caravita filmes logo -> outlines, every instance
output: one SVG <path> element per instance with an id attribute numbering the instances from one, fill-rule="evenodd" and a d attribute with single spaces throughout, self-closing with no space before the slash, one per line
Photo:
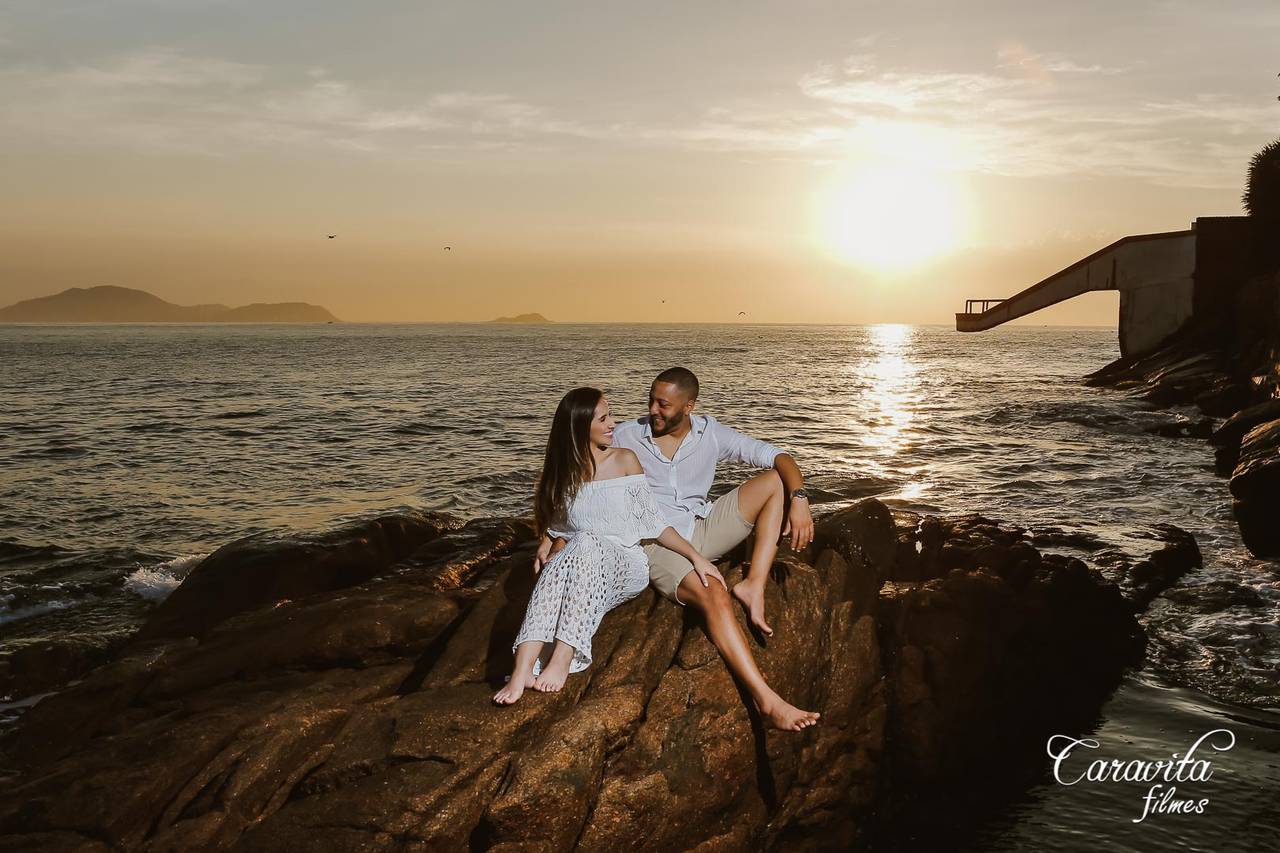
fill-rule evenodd
<path id="1" fill-rule="evenodd" d="M 1215 729 L 1200 736 L 1184 754 L 1173 753 L 1170 759 L 1151 761 L 1135 759 L 1127 760 L 1096 758 L 1084 766 L 1085 754 L 1075 754 L 1079 748 L 1097 750 L 1101 744 L 1094 739 L 1054 735 L 1047 741 L 1047 752 L 1053 760 L 1053 774 L 1059 784 L 1070 786 L 1084 782 L 1101 783 L 1117 782 L 1134 783 L 1151 783 L 1142 799 L 1142 813 L 1132 821 L 1139 824 L 1151 815 L 1176 814 L 1203 814 L 1209 803 L 1209 797 L 1189 798 L 1179 795 L 1175 783 L 1208 782 L 1213 776 L 1212 762 L 1207 756 L 1230 750 L 1235 744 L 1235 735 L 1229 729 Z"/>

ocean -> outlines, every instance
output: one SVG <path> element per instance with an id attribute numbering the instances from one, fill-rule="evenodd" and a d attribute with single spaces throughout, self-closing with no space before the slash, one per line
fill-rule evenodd
<path id="1" fill-rule="evenodd" d="M 1117 391 L 1085 387 L 1081 377 L 1119 356 L 1115 329 L 1013 326 L 970 335 L 942 326 L 329 324 L 325 325 L 0 325 L 0 651 L 55 635 L 124 636 L 206 555 L 235 538 L 270 529 L 320 530 L 359 516 L 409 507 L 439 509 L 470 517 L 528 513 L 552 412 L 563 393 L 580 384 L 604 388 L 619 419 L 643 414 L 649 381 L 660 369 L 680 363 L 696 371 L 703 387 L 697 410 L 790 451 L 825 500 L 872 495 L 902 508 L 943 514 L 977 512 L 1040 534 L 1071 533 L 1076 546 L 1039 546 L 1077 556 L 1107 572 L 1160 547 L 1156 524 L 1173 524 L 1195 535 L 1206 564 L 1153 604 L 1142 620 L 1151 639 L 1147 664 L 1118 690 L 1099 726 L 1175 750 L 1188 745 L 1150 720 L 1195 728 L 1222 718 L 1251 736 L 1255 759 L 1241 767 L 1243 788 L 1276 795 L 1280 769 L 1280 563 L 1256 560 L 1244 549 L 1232 519 L 1227 482 L 1213 473 L 1213 451 L 1203 439 L 1160 437 L 1146 428 L 1201 418 L 1191 407 L 1160 410 Z M 982 848 L 1082 849 L 1068 824 L 1074 790 L 1046 781 L 1044 792 L 991 826 Z M 1128 827 L 1139 850 L 1166 843 L 1185 850 L 1189 815 L 1178 825 L 1167 819 Z M 1216 805 L 1249 831 L 1256 802 L 1241 793 Z M 726 489 L 748 472 L 725 468 L 717 485 Z"/>

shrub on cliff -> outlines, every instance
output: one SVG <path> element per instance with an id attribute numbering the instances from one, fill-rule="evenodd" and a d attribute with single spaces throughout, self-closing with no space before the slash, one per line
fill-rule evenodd
<path id="1" fill-rule="evenodd" d="M 1280 223 L 1280 138 L 1266 145 L 1252 157 L 1248 171 L 1246 188 L 1242 198 L 1243 206 L 1250 215 L 1274 223 Z"/>

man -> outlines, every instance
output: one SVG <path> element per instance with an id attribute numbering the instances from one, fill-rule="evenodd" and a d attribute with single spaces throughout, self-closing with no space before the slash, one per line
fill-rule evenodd
<path id="1" fill-rule="evenodd" d="M 774 632 L 764 619 L 764 587 L 775 557 L 780 534 L 790 533 L 792 547 L 799 550 L 813 541 L 813 523 L 802 476 L 792 457 L 770 444 L 749 437 L 706 416 L 692 414 L 698 395 L 698 382 L 692 371 L 677 366 L 661 372 L 651 385 L 648 417 L 616 425 L 613 436 L 614 446 L 630 448 L 639 457 L 648 482 L 668 522 L 711 561 L 720 557 L 757 530 L 748 575 L 731 593 L 746 609 L 753 624 L 769 636 Z M 706 618 L 708 634 L 732 672 L 747 689 L 764 717 L 778 729 L 798 731 L 817 722 L 818 714 L 791 706 L 767 685 L 735 617 L 727 585 L 718 572 L 699 573 L 687 559 L 652 542 L 644 547 L 650 561 L 650 580 L 660 593 L 680 604 L 695 606 Z M 706 498 L 719 461 L 735 461 L 770 470 L 754 477 L 713 503 Z"/>

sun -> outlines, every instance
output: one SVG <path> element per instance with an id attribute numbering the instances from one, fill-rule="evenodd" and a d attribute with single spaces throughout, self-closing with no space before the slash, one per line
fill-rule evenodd
<path id="1" fill-rule="evenodd" d="M 825 250 L 844 262 L 886 270 L 899 270 L 921 263 L 958 246 L 964 237 L 965 223 L 963 196 L 954 179 L 945 173 L 926 171 L 891 162 L 883 162 L 878 165 L 868 165 L 835 178 L 818 192 L 816 217 L 821 243 Z"/>

